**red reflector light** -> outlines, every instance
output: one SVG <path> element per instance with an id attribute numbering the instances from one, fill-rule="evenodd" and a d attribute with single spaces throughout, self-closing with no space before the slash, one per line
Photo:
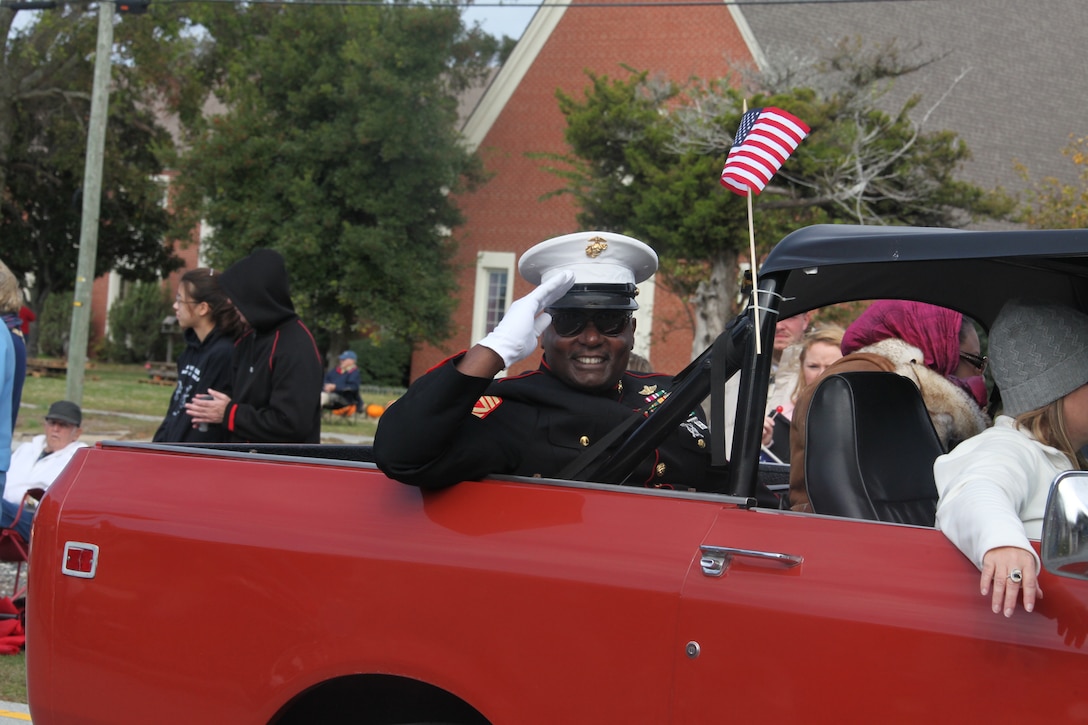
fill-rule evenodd
<path id="1" fill-rule="evenodd" d="M 62 573 L 69 576 L 84 578 L 93 578 L 96 572 L 99 549 L 97 545 L 80 542 L 66 542 L 64 550 L 64 555 L 62 567 Z"/>

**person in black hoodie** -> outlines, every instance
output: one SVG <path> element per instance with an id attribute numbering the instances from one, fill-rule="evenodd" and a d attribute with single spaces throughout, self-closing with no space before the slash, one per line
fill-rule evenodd
<path id="1" fill-rule="evenodd" d="M 289 280 L 283 257 L 272 249 L 258 249 L 223 272 L 220 284 L 248 327 L 235 344 L 232 385 L 229 392 L 210 389 L 211 400 L 191 400 L 185 408 L 196 423 L 222 424 L 229 432 L 230 440 L 241 442 L 320 443 L 320 395 L 324 366 L 313 336 L 297 315 L 290 297 Z"/>
<path id="2" fill-rule="evenodd" d="M 153 442 L 221 442 L 227 439 L 227 431 L 222 425 L 194 424 L 184 405 L 197 395 L 206 394 L 209 388 L 224 391 L 230 391 L 234 342 L 241 326 L 237 312 L 220 286 L 219 277 L 210 268 L 196 268 L 185 273 L 180 279 L 173 306 L 179 326 L 183 329 L 186 347 L 177 359 L 178 382 L 165 418 L 153 437 Z"/>

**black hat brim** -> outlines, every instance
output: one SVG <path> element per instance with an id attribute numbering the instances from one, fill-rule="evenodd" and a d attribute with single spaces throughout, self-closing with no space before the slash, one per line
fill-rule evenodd
<path id="1" fill-rule="evenodd" d="M 553 309 L 580 309 L 584 308 L 598 309 L 635 310 L 639 307 L 634 298 L 638 291 L 634 284 L 576 284 L 560 299 L 548 306 Z"/>

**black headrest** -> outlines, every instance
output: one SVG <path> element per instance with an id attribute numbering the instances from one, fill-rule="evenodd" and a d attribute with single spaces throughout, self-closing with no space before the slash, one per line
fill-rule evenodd
<path id="1" fill-rule="evenodd" d="M 934 523 L 937 495 L 932 468 L 934 460 L 944 452 L 917 387 L 907 378 L 887 372 L 848 372 L 830 376 L 821 382 L 812 397 L 806 421 L 805 474 L 809 497 L 814 511 L 839 516 L 930 526 Z"/>

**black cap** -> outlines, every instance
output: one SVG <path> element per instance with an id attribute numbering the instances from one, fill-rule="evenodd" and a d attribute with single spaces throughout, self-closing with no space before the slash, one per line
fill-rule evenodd
<path id="1" fill-rule="evenodd" d="M 62 400 L 53 403 L 50 407 L 45 417 L 46 421 L 59 421 L 71 424 L 78 427 L 81 425 L 82 417 L 80 406 L 70 401 Z"/>

